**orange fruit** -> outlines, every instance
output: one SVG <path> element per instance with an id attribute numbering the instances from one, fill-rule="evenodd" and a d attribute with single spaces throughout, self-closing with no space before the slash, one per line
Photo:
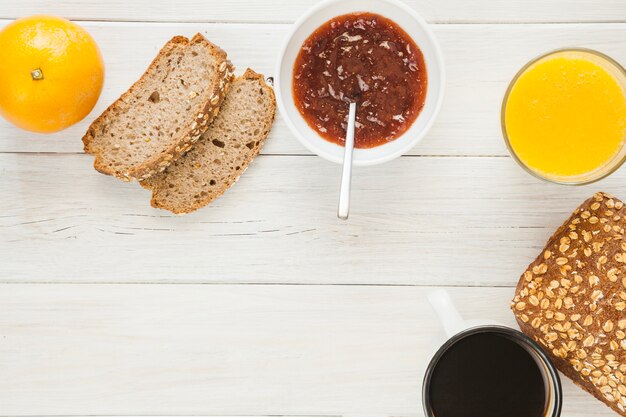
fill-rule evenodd
<path id="1" fill-rule="evenodd" d="M 98 46 L 88 32 L 81 27 L 67 20 L 52 16 L 37 15 L 16 20 L 0 31 L 0 114 L 13 124 L 26 130 L 43 133 L 49 133 L 64 129 L 81 120 L 92 110 L 101 92 L 104 78 L 104 65 Z"/>

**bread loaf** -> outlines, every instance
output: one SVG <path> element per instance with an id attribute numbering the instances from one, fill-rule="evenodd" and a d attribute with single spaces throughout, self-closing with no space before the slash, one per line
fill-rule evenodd
<path id="1" fill-rule="evenodd" d="M 598 193 L 582 204 L 552 236 L 542 252 L 523 274 L 516 288 L 516 293 L 511 306 L 521 330 L 544 347 L 560 371 L 581 387 L 622 415 L 626 416 L 626 244 L 624 233 L 626 222 L 626 211 L 621 201 L 606 193 Z"/>
<path id="2" fill-rule="evenodd" d="M 219 113 L 209 128 L 186 154 L 178 159 L 163 171 L 141 182 L 142 186 L 152 191 L 152 205 L 179 214 L 191 212 L 210 203 L 224 193 L 244 172 L 252 160 L 259 152 L 271 128 L 275 115 L 276 106 L 274 93 L 271 87 L 267 86 L 262 75 L 249 69 L 233 82 Z"/>
<path id="3" fill-rule="evenodd" d="M 224 52 L 197 33 L 191 40 L 177 35 L 165 45 L 140 79 L 99 117 L 91 125 L 83 138 L 85 152 L 95 155 L 94 167 L 100 172 L 118 177 L 123 180 L 143 179 L 163 169 L 182 154 L 187 151 L 206 129 L 216 115 L 229 86 L 233 69 Z"/>

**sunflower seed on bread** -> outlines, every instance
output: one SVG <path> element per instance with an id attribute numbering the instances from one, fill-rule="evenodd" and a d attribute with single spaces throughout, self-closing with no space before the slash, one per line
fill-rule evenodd
<path id="1" fill-rule="evenodd" d="M 233 68 L 224 51 L 204 38 L 201 34 L 197 34 L 190 40 L 181 36 L 174 37 L 163 47 L 140 79 L 99 117 L 91 125 L 83 138 L 85 152 L 95 155 L 94 168 L 102 173 L 115 176 L 125 181 L 144 179 L 157 172 L 161 171 L 189 149 L 205 130 L 215 117 L 226 94 L 232 77 Z"/>
<path id="2" fill-rule="evenodd" d="M 520 278 L 511 307 L 522 331 L 542 345 L 560 371 L 575 383 L 620 414 L 626 417 L 626 238 L 624 228 L 626 224 L 626 209 L 621 201 L 607 193 L 598 193 L 578 207 L 566 222 L 554 233 L 541 253 Z"/>
<path id="3" fill-rule="evenodd" d="M 220 196 L 239 179 L 252 160 L 259 152 L 271 128 L 275 115 L 276 104 L 273 89 L 265 84 L 263 75 L 249 69 L 241 76 L 234 80 L 217 116 L 208 129 L 187 153 L 175 161 L 162 172 L 154 175 L 141 182 L 142 186 L 152 191 L 152 206 L 168 210 L 178 214 L 188 213 L 207 205 Z"/>

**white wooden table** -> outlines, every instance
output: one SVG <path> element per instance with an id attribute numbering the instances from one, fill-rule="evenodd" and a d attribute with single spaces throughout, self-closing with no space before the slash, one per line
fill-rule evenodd
<path id="1" fill-rule="evenodd" d="M 1 0 L 0 25 L 27 14 L 53 13 L 77 20 L 93 34 L 101 48 L 108 68 L 104 91 L 94 112 L 78 125 L 52 137 L 27 134 L 0 120 L 0 415 L 58 416 L 62 415 L 325 416 L 422 416 L 420 388 L 427 355 L 442 332 L 424 297 L 434 287 L 447 287 L 467 318 L 489 317 L 514 326 L 508 306 L 517 279 L 551 233 L 578 203 L 599 189 L 626 197 L 626 168 L 596 185 L 568 188 L 541 183 L 523 172 L 508 156 L 499 131 L 499 105 L 507 84 L 518 68 L 535 55 L 554 48 L 574 45 L 598 49 L 626 64 L 626 5 L 623 0 L 412 0 L 408 2 L 431 23 L 442 46 L 448 70 L 448 88 L 442 112 L 432 132 L 410 154 L 382 166 L 355 170 L 352 214 L 348 223 L 335 219 L 340 167 L 312 155 L 294 140 L 279 116 L 266 147 L 237 185 L 212 206 L 182 218 L 150 207 L 148 191 L 95 173 L 79 141 L 89 122 L 136 79 L 165 41 L 175 34 L 192 35 L 198 30 L 227 50 L 239 73 L 249 66 L 270 76 L 280 42 L 293 21 L 316 1 L 312 0 L 160 0 Z M 564 417 L 611 416 L 610 410 L 565 380 Z"/>

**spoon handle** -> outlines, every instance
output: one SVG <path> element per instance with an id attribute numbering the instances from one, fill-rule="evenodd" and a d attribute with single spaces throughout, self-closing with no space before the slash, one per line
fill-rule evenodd
<path id="1" fill-rule="evenodd" d="M 354 144 L 354 136 L 356 112 L 356 103 L 350 103 L 347 128 L 344 151 L 344 157 L 339 202 L 337 215 L 339 219 L 347 220 L 349 215 L 351 182 Z"/>

